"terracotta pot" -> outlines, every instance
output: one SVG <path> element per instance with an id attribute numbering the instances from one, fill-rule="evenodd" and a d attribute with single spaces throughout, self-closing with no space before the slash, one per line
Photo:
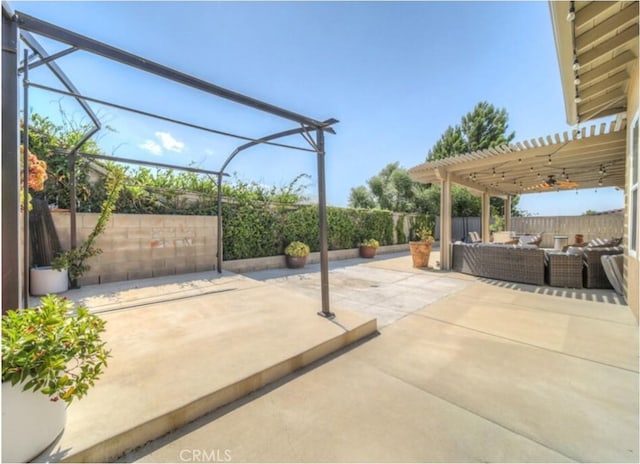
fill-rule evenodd
<path id="1" fill-rule="evenodd" d="M 413 263 L 413 267 L 420 268 L 424 268 L 429 267 L 429 259 L 432 248 L 432 243 L 421 241 L 410 241 L 410 249 Z"/>
<path id="2" fill-rule="evenodd" d="M 361 245 L 359 248 L 359 253 L 360 257 L 370 259 L 375 257 L 377 251 L 376 247 Z"/>
<path id="3" fill-rule="evenodd" d="M 575 244 L 582 244 L 584 241 L 584 235 L 582 234 L 575 234 L 574 241 Z"/>
<path id="4" fill-rule="evenodd" d="M 288 268 L 293 269 L 303 268 L 306 264 L 307 258 L 307 256 L 299 257 L 286 255 L 286 263 Z"/>

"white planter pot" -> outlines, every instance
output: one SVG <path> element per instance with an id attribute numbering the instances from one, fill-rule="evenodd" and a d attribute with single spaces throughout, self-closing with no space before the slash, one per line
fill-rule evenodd
<path id="1" fill-rule="evenodd" d="M 2 462 L 27 462 L 33 459 L 43 452 L 60 434 L 64 429 L 66 421 L 66 404 L 62 399 L 54 403 L 46 396 L 39 392 L 28 391 L 24 392 L 20 384 L 13 386 L 8 382 L 2 382 Z"/>
<path id="2" fill-rule="evenodd" d="M 49 266 L 41 267 L 31 268 L 30 273 L 30 293 L 35 296 L 44 295 L 51 293 L 58 293 L 68 291 L 68 274 L 66 270 L 56 270 Z"/>

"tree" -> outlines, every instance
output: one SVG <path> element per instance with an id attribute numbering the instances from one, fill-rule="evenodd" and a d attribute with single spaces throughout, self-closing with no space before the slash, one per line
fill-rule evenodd
<path id="1" fill-rule="evenodd" d="M 484 101 L 477 104 L 472 112 L 463 117 L 461 123 L 463 136 L 467 145 L 467 152 L 481 150 L 498 146 L 511 142 L 515 136 L 515 132 L 506 133 L 508 126 L 508 115 L 506 109 L 497 109 L 490 103 Z"/>
<path id="2" fill-rule="evenodd" d="M 426 204 L 423 191 L 427 187 L 413 181 L 406 170 L 400 166 L 398 162 L 388 164 L 376 175 L 367 180 L 367 186 L 352 187 L 349 202 L 350 207 L 371 208 L 379 208 L 399 212 L 428 212 L 421 209 Z"/>
<path id="3" fill-rule="evenodd" d="M 432 161 L 484 149 L 496 147 L 511 142 L 515 136 L 515 131 L 507 134 L 508 122 L 508 114 L 505 108 L 498 109 L 486 101 L 480 101 L 473 110 L 462 117 L 459 125 L 447 128 L 440 138 L 428 152 L 426 160 Z M 475 216 L 480 215 L 481 208 L 479 198 L 472 198 L 466 190 L 453 188 L 452 193 L 453 214 L 463 216 Z M 491 214 L 503 214 L 503 200 L 496 198 L 491 198 Z M 522 215 L 517 206 L 519 202 L 519 196 L 514 196 L 511 203 L 512 215 L 517 216 Z"/>
<path id="4" fill-rule="evenodd" d="M 513 141 L 516 132 L 506 133 L 508 126 L 508 114 L 505 108 L 497 109 L 490 103 L 483 101 L 477 104 L 472 111 L 463 116 L 459 125 L 453 127 L 449 126 L 440 138 L 429 151 L 427 155 L 427 161 L 437 160 L 469 152 L 498 146 Z"/>
<path id="5" fill-rule="evenodd" d="M 362 186 L 355 187 L 351 189 L 349 200 L 349 206 L 356 208 L 372 209 L 376 207 L 376 203 L 371 193 L 366 186 L 360 185 Z"/>
<path id="6" fill-rule="evenodd" d="M 462 130 L 460 126 L 453 127 L 449 126 L 437 142 L 429 151 L 427 157 L 427 161 L 432 161 L 445 158 L 466 152 L 468 145 L 464 139 Z"/>

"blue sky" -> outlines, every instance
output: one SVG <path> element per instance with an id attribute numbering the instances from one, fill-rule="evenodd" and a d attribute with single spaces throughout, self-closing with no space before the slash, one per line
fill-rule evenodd
<path id="1" fill-rule="evenodd" d="M 363 184 L 387 164 L 397 161 L 407 169 L 424 161 L 428 151 L 449 125 L 455 124 L 482 99 L 509 111 L 510 130 L 516 131 L 516 141 L 567 130 L 548 2 L 9 2 L 13 8 L 227 88 L 320 120 L 338 118 L 337 135 L 327 135 L 327 198 L 330 205 L 346 206 L 351 188 Z M 255 137 L 295 127 L 294 123 L 240 106 L 85 53 L 75 53 L 59 60 L 59 64 L 84 94 L 222 130 Z M 117 132 L 102 131 L 98 138 L 103 151 L 119 156 L 183 165 L 193 164 L 215 171 L 240 142 L 98 105 L 91 105 L 104 121 Z M 311 153 L 261 146 L 238 156 L 228 168 L 243 180 L 283 186 L 303 171 L 311 175 L 309 194 L 316 197 L 316 159 Z M 623 207 L 623 193 L 612 189 L 523 195 L 519 206 L 534 215 L 582 214 L 586 209 L 603 210 Z M 59 96 L 35 89 L 30 92 L 31 107 L 37 112 L 57 118 Z M 49 85 L 55 83 L 43 66 L 33 71 L 31 81 Z M 66 97 L 61 103 L 70 116 L 79 119 L 83 116 L 77 105 Z M 41 39 L 50 54 L 65 47 Z M 298 136 L 285 141 L 302 146 L 306 143 Z"/>

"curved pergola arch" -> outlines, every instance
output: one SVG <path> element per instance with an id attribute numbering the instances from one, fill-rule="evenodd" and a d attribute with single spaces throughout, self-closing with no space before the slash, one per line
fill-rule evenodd
<path id="1" fill-rule="evenodd" d="M 78 156 L 89 156 L 78 152 L 81 146 L 102 128 L 102 124 L 87 102 L 92 102 L 220 135 L 246 140 L 229 155 L 218 171 L 182 167 L 127 158 L 92 155 L 93 157 L 132 164 L 147 165 L 205 173 L 217 176 L 218 222 L 218 243 L 217 270 L 222 273 L 222 229 L 221 187 L 226 168 L 236 155 L 250 148 L 263 144 L 316 153 L 318 168 L 318 194 L 321 255 L 322 309 L 318 314 L 328 318 L 334 317 L 329 305 L 327 225 L 326 214 L 325 150 L 324 133 L 336 134 L 331 126 L 337 123 L 336 119 L 321 121 L 224 88 L 55 25 L 18 11 L 13 11 L 7 2 L 2 2 L 2 82 L 3 116 L 2 167 L 3 200 L 2 237 L 3 295 L 2 310 L 28 305 L 29 273 L 29 214 L 24 214 L 23 276 L 21 283 L 18 270 L 20 266 L 20 239 L 18 225 L 20 216 L 19 191 L 19 141 L 17 128 L 20 123 L 18 111 L 18 76 L 22 74 L 25 134 L 29 129 L 29 89 L 33 87 L 69 96 L 75 99 L 87 114 L 94 125 L 68 153 L 70 166 L 71 198 L 75 198 L 75 161 Z M 222 131 L 82 95 L 57 64 L 56 60 L 80 50 L 109 59 L 230 101 L 298 123 L 300 127 L 268 135 L 258 139 Z M 29 70 L 45 64 L 67 90 L 61 90 L 29 81 Z M 70 47 L 50 56 L 31 33 L 37 34 Z M 300 133 L 312 149 L 273 142 L 278 139 Z M 71 245 L 76 246 L 75 222 L 76 204 L 71 201 Z M 28 177 L 28 137 L 24 137 L 25 145 L 22 168 L 24 179 Z M 26 49 L 21 65 L 18 58 L 18 44 L 20 38 L 33 53 L 29 55 Z M 310 136 L 315 132 L 315 140 Z"/>

